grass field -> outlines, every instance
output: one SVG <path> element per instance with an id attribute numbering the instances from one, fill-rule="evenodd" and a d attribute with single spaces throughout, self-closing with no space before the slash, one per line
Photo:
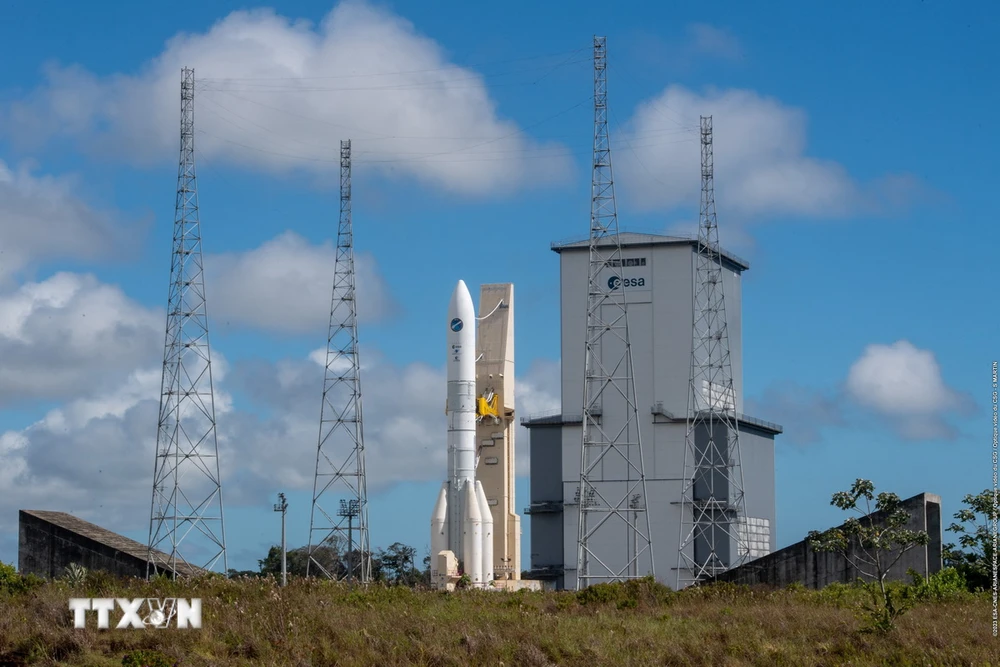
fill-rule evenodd
<path id="1" fill-rule="evenodd" d="M 583 593 L 461 591 L 450 594 L 399 587 L 356 589 L 333 582 L 293 579 L 284 590 L 271 579 L 209 579 L 197 582 L 122 580 L 91 572 L 83 583 L 12 581 L 0 589 L 0 664 L 148 665 L 525 665 L 767 665 L 1000 665 L 1000 642 L 992 636 L 992 596 L 957 592 L 924 595 L 887 635 L 866 632 L 858 610 L 866 597 L 856 587 L 834 586 L 823 591 L 789 590 L 768 591 L 731 586 L 711 586 L 675 593 L 650 582 L 598 587 Z M 74 629 L 68 606 L 69 597 L 198 597 L 203 603 L 202 629 L 98 629 L 92 612 L 86 629 Z"/>

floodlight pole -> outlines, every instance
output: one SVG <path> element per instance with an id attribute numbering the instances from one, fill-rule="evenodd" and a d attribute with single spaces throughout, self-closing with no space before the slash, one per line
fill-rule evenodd
<path id="1" fill-rule="evenodd" d="M 348 522 L 348 548 L 346 560 L 347 562 L 348 578 L 354 577 L 354 567 L 351 560 L 353 549 L 353 518 L 359 515 L 360 511 L 360 502 L 356 499 L 342 499 L 339 501 L 340 509 L 337 511 L 339 516 L 347 518 Z M 367 555 L 362 555 L 362 558 L 367 558 Z"/>
<path id="2" fill-rule="evenodd" d="M 286 514 L 288 506 L 284 493 L 278 493 L 280 503 L 274 504 L 274 511 L 281 513 L 281 564 L 282 584 L 283 588 L 287 583 L 287 570 L 286 547 Z"/>

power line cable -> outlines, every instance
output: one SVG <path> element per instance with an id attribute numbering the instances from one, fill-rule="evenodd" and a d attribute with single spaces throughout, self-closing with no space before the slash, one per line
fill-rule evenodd
<path id="1" fill-rule="evenodd" d="M 266 104 L 260 101 L 240 96 L 228 91 L 213 91 L 240 101 L 306 121 L 333 127 L 353 133 L 361 133 L 370 135 L 376 139 L 389 140 L 405 139 L 424 140 L 452 140 L 461 141 L 484 140 L 495 138 L 491 136 L 482 137 L 467 135 L 462 136 L 381 134 L 368 129 L 342 124 L 279 107 Z M 676 129 L 659 129 L 644 133 L 640 136 L 647 137 L 658 135 L 685 134 L 694 130 L 690 128 Z M 549 138 L 576 137 L 580 133 L 574 132 L 567 132 L 558 134 L 549 135 Z M 355 152 L 355 156 L 364 153 L 369 153 L 373 151 L 362 151 L 361 153 Z M 208 99 L 212 97 L 203 95 L 202 99 Z"/>
<path id="2" fill-rule="evenodd" d="M 489 61 L 482 63 L 470 63 L 466 65 L 451 65 L 444 67 L 367 73 L 363 74 L 348 74 L 311 77 L 249 77 L 201 78 L 198 83 L 215 83 L 229 81 L 262 81 L 313 80 L 322 80 L 355 78 L 379 76 L 395 76 L 407 74 L 427 73 L 443 71 L 451 71 L 457 69 L 466 69 L 474 67 L 485 67 L 493 65 L 544 59 L 583 53 L 589 51 L 589 47 L 549 54 L 496 61 Z"/>
<path id="3" fill-rule="evenodd" d="M 284 86 L 272 84 L 253 85 L 249 84 L 230 85 L 224 80 L 214 84 L 202 84 L 199 88 L 199 92 L 210 91 L 255 93 L 294 93 L 317 92 L 355 92 L 368 91 L 375 92 L 416 90 L 446 85 L 450 88 L 479 87 L 483 84 L 483 80 L 507 75 L 539 71 L 545 69 L 551 71 L 570 65 L 588 62 L 585 58 L 561 63 L 545 68 L 532 68 L 488 75 L 478 73 L 468 76 L 449 78 L 436 78 L 423 81 L 408 81 L 399 83 L 349 87 L 339 86 Z M 536 85 L 544 76 L 534 81 L 524 82 L 493 83 L 490 87 L 497 87 L 517 85 Z M 455 84 L 459 82 L 475 82 L 464 86 Z"/>

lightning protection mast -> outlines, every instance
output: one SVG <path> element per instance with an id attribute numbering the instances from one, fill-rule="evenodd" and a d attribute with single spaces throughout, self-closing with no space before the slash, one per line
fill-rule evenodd
<path id="1" fill-rule="evenodd" d="M 702 188 L 699 230 L 694 262 L 693 299 L 693 331 L 682 493 L 678 569 L 678 588 L 686 587 L 744 563 L 750 555 L 745 525 L 746 515 L 737 412 L 726 317 L 722 260 L 715 207 L 712 118 L 701 116 L 701 140 Z"/>
<path id="2" fill-rule="evenodd" d="M 185 67 L 182 71 L 180 152 L 161 394 L 152 495 L 147 576 L 164 573 L 174 577 L 187 561 L 180 556 L 180 545 L 189 537 L 199 541 L 190 546 L 190 553 L 200 552 L 199 566 L 212 571 L 221 559 L 224 572 L 228 572 L 209 338 L 194 150 L 194 70 Z"/>
<path id="3" fill-rule="evenodd" d="M 351 141 L 341 141 L 340 212 L 332 298 L 310 527 L 309 558 L 307 562 L 307 577 L 317 572 L 329 578 L 347 578 L 366 583 L 371 579 L 371 565 L 364 449 L 362 398 L 359 361 L 351 198 Z"/>
<path id="4" fill-rule="evenodd" d="M 578 524 L 577 590 L 601 581 L 618 581 L 655 574 L 635 387 L 625 294 L 622 284 L 622 257 L 613 180 L 607 116 L 606 37 L 594 37 L 594 77 L 595 125 L 589 257 L 589 269 Z M 639 565 L 648 559 L 648 569 Z"/>

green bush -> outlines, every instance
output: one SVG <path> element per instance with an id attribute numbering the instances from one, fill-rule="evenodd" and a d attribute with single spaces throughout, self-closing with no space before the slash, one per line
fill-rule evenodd
<path id="1" fill-rule="evenodd" d="M 18 587 L 20 584 L 20 578 L 14 566 L 1 562 L 0 563 L 0 590 L 15 592 L 11 589 Z"/>
<path id="2" fill-rule="evenodd" d="M 582 605 L 612 604 L 621 609 L 632 609 L 637 608 L 641 605 L 648 606 L 657 606 L 669 603 L 675 594 L 670 588 L 656 581 L 653 577 L 648 576 L 640 579 L 634 579 L 623 582 L 605 583 L 594 584 L 580 591 L 576 595 L 577 601 Z"/>
<path id="3" fill-rule="evenodd" d="M 591 604 L 605 604 L 617 602 L 621 594 L 620 585 L 611 583 L 599 583 L 587 587 L 577 593 L 577 598 L 580 604 L 586 605 Z"/>
<path id="4" fill-rule="evenodd" d="M 123 658 L 121 663 L 123 667 L 174 667 L 175 663 L 166 656 L 160 652 L 155 650 L 137 650 L 128 654 Z"/>
<path id="5" fill-rule="evenodd" d="M 942 570 L 925 578 L 911 568 L 907 573 L 912 577 L 913 583 L 908 592 L 917 600 L 932 600 L 936 601 L 949 600 L 964 600 L 970 598 L 966 578 L 960 571 L 952 567 L 942 569 Z"/>
<path id="6" fill-rule="evenodd" d="M 709 583 L 686 587 L 680 594 L 687 598 L 692 598 L 698 600 L 732 602 L 742 601 L 746 602 L 754 599 L 756 594 L 758 598 L 762 595 L 759 590 L 755 591 L 751 586 L 724 581 L 717 581 Z"/>
<path id="7" fill-rule="evenodd" d="M 32 590 L 44 584 L 44 580 L 32 574 L 26 575 L 20 575 L 14 566 L 0 562 L 0 593 L 6 593 L 14 595 L 21 594 Z"/>
<path id="8" fill-rule="evenodd" d="M 62 579 L 72 586 L 81 586 L 88 580 L 88 570 L 84 567 L 76 563 L 70 563 L 65 569 Z"/>
<path id="9" fill-rule="evenodd" d="M 105 597 L 115 595 L 125 581 L 123 579 L 103 570 L 92 570 L 87 573 L 84 584 L 87 597 Z"/>

